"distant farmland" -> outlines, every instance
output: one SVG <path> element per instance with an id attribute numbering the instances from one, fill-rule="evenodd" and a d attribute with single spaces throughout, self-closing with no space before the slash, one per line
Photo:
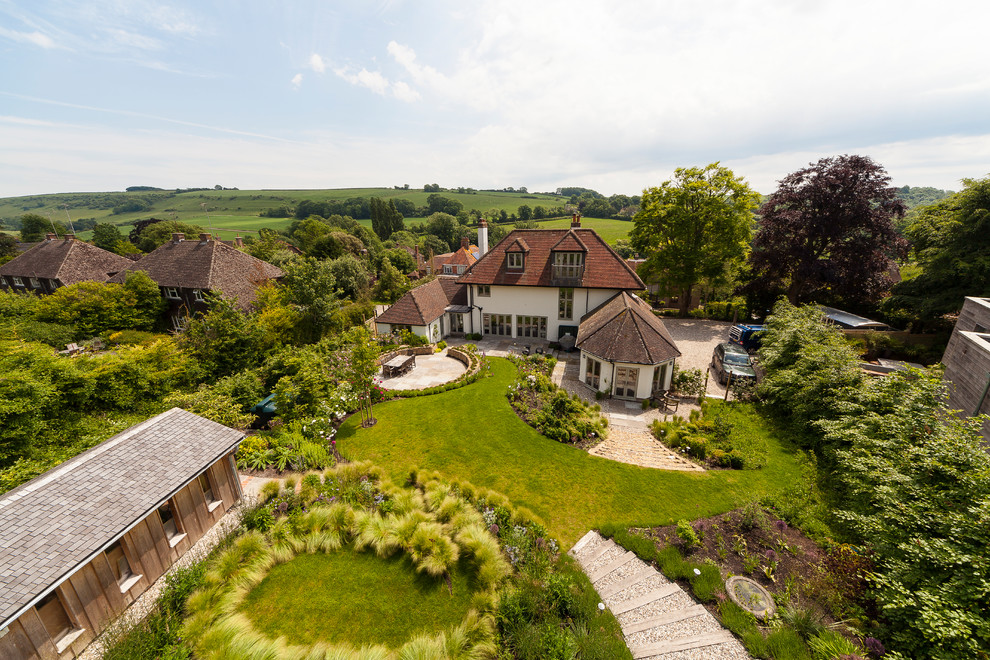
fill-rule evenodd
<path id="1" fill-rule="evenodd" d="M 64 223 L 70 218 L 74 222 L 85 219 L 121 225 L 148 218 L 172 219 L 209 228 L 225 239 L 256 234 L 260 228 L 283 229 L 292 222 L 292 218 L 272 218 L 259 216 L 262 212 L 284 206 L 294 207 L 303 200 L 324 201 L 377 197 L 387 199 L 407 199 L 417 206 L 426 206 L 429 193 L 423 191 L 386 188 L 355 188 L 315 190 L 200 190 L 187 192 L 155 191 L 92 193 L 67 193 L 0 198 L 0 220 L 10 232 L 8 221 L 31 211 Z M 513 192 L 488 192 L 464 193 L 441 190 L 440 195 L 462 202 L 465 211 L 476 210 L 486 212 L 496 209 L 511 215 L 516 213 L 521 205 L 552 207 L 563 206 L 568 199 L 556 195 Z M 627 236 L 631 222 L 584 218 L 581 224 L 597 229 L 610 244 Z M 148 201 L 148 209 L 114 214 L 113 207 L 137 200 Z M 553 228 L 570 226 L 568 218 L 541 222 L 540 227 Z M 406 217 L 407 224 L 422 222 L 426 218 Z M 81 238 L 88 238 L 92 232 L 78 232 Z M 363 224 L 370 227 L 370 219 L 358 219 Z M 120 229 L 126 234 L 128 229 L 123 225 Z"/>

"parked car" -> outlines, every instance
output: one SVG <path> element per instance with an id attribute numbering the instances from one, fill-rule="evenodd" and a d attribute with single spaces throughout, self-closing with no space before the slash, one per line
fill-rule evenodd
<path id="1" fill-rule="evenodd" d="M 761 325 L 739 324 L 732 327 L 729 332 L 729 338 L 731 342 L 741 346 L 748 351 L 754 351 L 760 347 L 762 335 L 767 326 Z"/>
<path id="2" fill-rule="evenodd" d="M 749 355 L 741 346 L 728 342 L 723 342 L 716 346 L 713 352 L 711 367 L 720 384 L 726 384 L 731 374 L 732 380 L 744 379 L 749 380 L 755 380 L 756 374 Z"/>

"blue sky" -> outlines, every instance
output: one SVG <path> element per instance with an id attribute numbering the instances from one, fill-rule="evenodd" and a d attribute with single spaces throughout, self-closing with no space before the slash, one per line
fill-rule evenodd
<path id="1" fill-rule="evenodd" d="M 133 185 L 179 187 L 224 185 L 251 188 L 328 188 L 435 183 L 445 186 L 554 188 L 572 184 L 611 193 L 636 194 L 669 178 L 674 168 L 720 161 L 767 194 L 781 177 L 821 157 L 845 153 L 867 154 L 885 166 L 895 184 L 959 189 L 959 180 L 990 175 L 990 45 L 985 36 L 990 4 L 982 2 L 780 0 L 526 1 L 449 2 L 442 0 L 364 2 L 84 0 L 0 0 L 0 195 L 121 189 Z"/>

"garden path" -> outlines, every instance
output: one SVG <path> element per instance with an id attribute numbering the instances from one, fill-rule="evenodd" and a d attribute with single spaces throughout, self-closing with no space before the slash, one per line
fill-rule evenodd
<path id="1" fill-rule="evenodd" d="M 605 605 L 616 616 L 634 660 L 710 660 L 743 660 L 751 657 L 732 633 L 722 627 L 716 618 L 677 585 L 648 564 L 592 529 L 569 551 L 588 576 Z"/>

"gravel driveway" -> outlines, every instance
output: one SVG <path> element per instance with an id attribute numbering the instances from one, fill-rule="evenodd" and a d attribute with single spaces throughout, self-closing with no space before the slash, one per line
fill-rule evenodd
<path id="1" fill-rule="evenodd" d="M 728 333 L 733 324 L 728 322 L 693 319 L 684 319 L 662 318 L 664 324 L 682 354 L 677 363 L 679 369 L 697 368 L 709 375 L 707 393 L 713 395 L 724 396 L 725 389 L 710 372 L 710 364 L 715 346 L 728 339 Z"/>

